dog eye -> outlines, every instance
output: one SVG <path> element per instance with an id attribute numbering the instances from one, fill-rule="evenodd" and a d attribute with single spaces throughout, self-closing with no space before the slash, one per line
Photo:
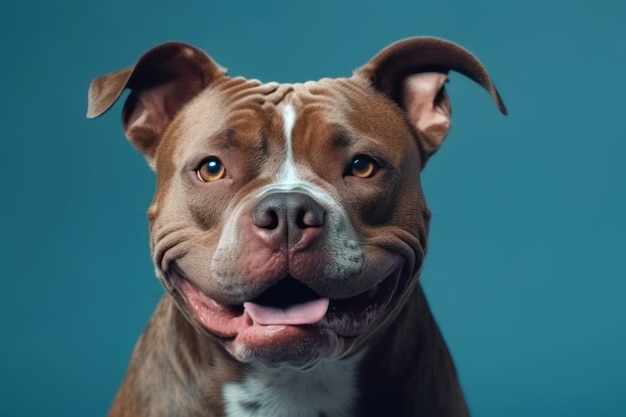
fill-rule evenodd
<path id="1" fill-rule="evenodd" d="M 205 160 L 197 171 L 197 175 L 200 180 L 204 182 L 210 182 L 218 180 L 224 177 L 226 173 L 226 171 L 222 163 L 216 158 L 210 158 Z"/>
<path id="2" fill-rule="evenodd" d="M 375 160 L 370 157 L 363 155 L 357 155 L 352 161 L 349 167 L 348 174 L 362 179 L 369 178 L 375 175 L 379 168 L 378 164 Z"/>

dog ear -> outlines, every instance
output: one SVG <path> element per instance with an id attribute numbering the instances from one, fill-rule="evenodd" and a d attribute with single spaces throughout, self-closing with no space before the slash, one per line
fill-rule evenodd
<path id="1" fill-rule="evenodd" d="M 475 56 L 463 48 L 455 44 L 441 39 L 426 37 L 418 37 L 400 41 L 382 50 L 364 66 L 355 72 L 355 76 L 364 77 L 377 89 L 395 102 L 406 112 L 407 120 L 419 133 L 420 144 L 427 158 L 437 150 L 447 135 L 451 121 L 451 106 L 445 90 L 445 84 L 449 70 L 453 70 L 463 74 L 484 87 L 490 94 L 501 112 L 506 115 L 506 108 L 486 70 Z"/>
<path id="2" fill-rule="evenodd" d="M 125 69 L 94 79 L 89 88 L 87 118 L 94 118 L 103 114 L 114 104 L 126 88 L 131 90 L 124 107 L 122 121 L 126 136 L 135 147 L 144 154 L 150 166 L 154 169 L 156 151 L 162 134 L 180 109 L 197 94 L 214 81 L 226 77 L 226 71 L 218 65 L 202 51 L 184 43 L 170 42 L 153 48 L 140 57 L 134 67 Z"/>

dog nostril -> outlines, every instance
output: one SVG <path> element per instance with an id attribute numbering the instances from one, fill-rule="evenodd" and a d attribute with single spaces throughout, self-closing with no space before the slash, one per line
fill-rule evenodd
<path id="1" fill-rule="evenodd" d="M 319 227 L 323 225 L 324 221 L 324 212 L 321 210 L 312 210 L 302 209 L 297 213 L 296 220 L 296 224 L 298 228 L 303 229 L 310 227 Z"/>
<path id="2" fill-rule="evenodd" d="M 256 226 L 262 228 L 271 230 L 276 229 L 279 225 L 279 218 L 277 212 L 274 210 L 265 210 L 255 214 L 253 221 Z"/>
<path id="3" fill-rule="evenodd" d="M 306 223 L 305 217 L 306 219 L 307 214 L 306 210 L 299 210 L 296 216 L 296 226 L 301 229 L 303 229 L 307 227 L 309 227 Z"/>

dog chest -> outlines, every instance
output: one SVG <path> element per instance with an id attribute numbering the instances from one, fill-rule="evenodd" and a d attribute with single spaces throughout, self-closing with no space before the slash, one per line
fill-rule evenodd
<path id="1" fill-rule="evenodd" d="M 255 365 L 241 383 L 229 383 L 224 386 L 223 391 L 225 417 L 262 417 L 266 416 L 279 417 L 349 417 L 357 396 L 358 367 L 364 355 L 360 354 L 351 358 L 338 361 L 324 361 L 311 370 L 301 371 L 285 368 L 271 369 Z"/>

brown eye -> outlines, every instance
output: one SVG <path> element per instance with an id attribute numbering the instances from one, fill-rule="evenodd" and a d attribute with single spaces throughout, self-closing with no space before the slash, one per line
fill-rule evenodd
<path id="1" fill-rule="evenodd" d="M 197 175 L 200 180 L 204 182 L 210 182 L 218 180 L 224 177 L 226 173 L 225 168 L 219 160 L 215 158 L 211 158 L 202 163 L 202 164 L 197 171 Z"/>
<path id="2" fill-rule="evenodd" d="M 369 157 L 363 155 L 359 155 L 353 159 L 349 168 L 348 174 L 363 179 L 372 177 L 378 170 L 379 166 L 376 161 Z"/>

